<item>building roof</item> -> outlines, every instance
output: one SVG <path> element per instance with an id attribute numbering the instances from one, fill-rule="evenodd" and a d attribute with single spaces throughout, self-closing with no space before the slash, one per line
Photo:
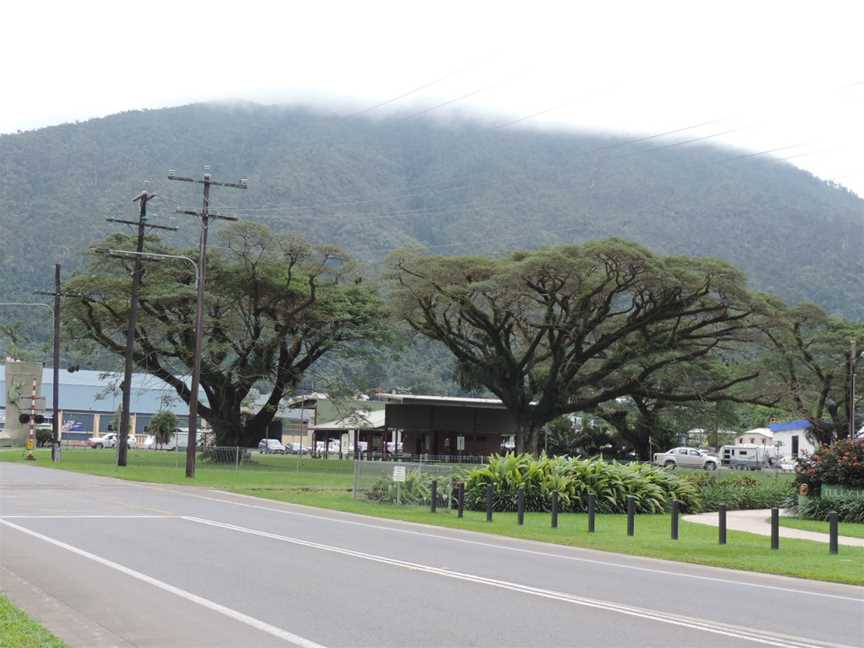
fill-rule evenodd
<path id="1" fill-rule="evenodd" d="M 115 412 L 121 407 L 122 395 L 119 386 L 124 376 L 120 373 L 83 370 L 72 373 L 61 369 L 59 374 L 60 382 L 60 406 L 64 411 L 87 412 Z M 160 379 L 148 374 L 132 373 L 132 397 L 130 409 L 133 414 L 151 414 L 163 410 L 168 410 L 178 415 L 188 415 L 188 407 L 172 387 Z M 43 368 L 41 395 L 45 397 L 44 409 L 53 408 L 53 372 L 51 368 Z M 0 365 L 0 406 L 5 407 L 6 384 L 5 379 L 5 365 Z M 206 404 L 206 396 L 202 390 L 200 394 L 201 401 Z"/>
<path id="2" fill-rule="evenodd" d="M 500 399 L 421 395 L 401 394 L 381 394 L 376 397 L 388 403 L 394 403 L 410 405 L 420 405 L 450 407 L 469 407 L 493 409 L 506 409 Z"/>
<path id="3" fill-rule="evenodd" d="M 773 432 L 779 432 L 805 430 L 809 429 L 813 426 L 808 420 L 804 419 L 797 420 L 779 423 L 773 423 L 768 426 Z"/>
<path id="4" fill-rule="evenodd" d="M 347 416 L 337 420 L 312 426 L 310 428 L 316 430 L 334 430 L 377 429 L 385 427 L 385 410 L 358 410 Z"/>
<path id="5" fill-rule="evenodd" d="M 751 435 L 761 435 L 769 438 L 773 438 L 773 431 L 768 428 L 756 428 L 743 432 L 737 436 L 741 437 Z"/>

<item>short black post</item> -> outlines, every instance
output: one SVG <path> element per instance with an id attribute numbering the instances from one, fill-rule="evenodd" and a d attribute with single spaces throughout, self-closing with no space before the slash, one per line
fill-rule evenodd
<path id="1" fill-rule="evenodd" d="M 517 500 L 517 519 L 518 525 L 524 525 L 525 509 L 525 494 L 524 487 L 518 491 Z"/>
<path id="2" fill-rule="evenodd" d="M 837 554 L 839 549 L 839 542 L 838 537 L 839 533 L 838 514 L 836 511 L 831 511 L 828 516 L 829 520 L 829 550 L 831 554 Z"/>
<path id="3" fill-rule="evenodd" d="M 718 511 L 719 521 L 719 544 L 724 545 L 727 543 L 727 508 L 725 504 L 720 504 Z"/>
<path id="4" fill-rule="evenodd" d="M 551 506 L 551 528 L 558 528 L 558 495 L 557 491 L 552 493 Z"/>
<path id="5" fill-rule="evenodd" d="M 486 496 L 486 518 L 487 522 L 491 522 L 493 518 L 493 486 L 491 483 L 487 485 Z"/>
<path id="6" fill-rule="evenodd" d="M 673 500 L 671 506 L 671 540 L 678 540 L 679 536 L 679 510 L 680 508 L 678 500 Z"/>
<path id="7" fill-rule="evenodd" d="M 595 495 L 589 493 L 588 498 L 588 533 L 595 533 Z"/>
<path id="8" fill-rule="evenodd" d="M 627 536 L 634 536 L 635 532 L 635 496 L 627 496 Z"/>
<path id="9" fill-rule="evenodd" d="M 461 518 L 464 516 L 464 482 L 459 482 L 457 486 L 457 495 L 458 517 Z"/>
<path id="10" fill-rule="evenodd" d="M 433 480 L 431 483 L 431 502 L 430 511 L 433 513 L 437 512 L 437 480 Z"/>
<path id="11" fill-rule="evenodd" d="M 774 550 L 779 549 L 779 509 L 775 507 L 771 509 L 771 549 Z"/>

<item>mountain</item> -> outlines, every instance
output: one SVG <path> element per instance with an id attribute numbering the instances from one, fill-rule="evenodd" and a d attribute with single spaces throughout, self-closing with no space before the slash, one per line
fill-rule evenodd
<path id="1" fill-rule="evenodd" d="M 198 229 L 192 216 L 173 216 L 174 206 L 199 207 L 201 186 L 167 181 L 167 170 L 197 176 L 208 163 L 216 180 L 248 179 L 248 191 L 214 188 L 211 203 L 218 209 L 316 240 L 338 244 L 365 261 L 378 262 L 396 247 L 428 244 L 433 252 L 452 254 L 497 253 L 512 249 L 617 236 L 637 241 L 658 252 L 718 256 L 746 271 L 753 287 L 775 293 L 791 302 L 809 299 L 845 316 L 864 319 L 864 201 L 851 192 L 784 163 L 707 145 L 666 146 L 659 140 L 638 142 L 609 135 L 501 129 L 471 120 L 441 122 L 402 118 L 343 117 L 301 108 L 257 105 L 200 104 L 161 110 L 138 111 L 0 137 L 0 286 L 0 300 L 13 300 L 50 286 L 52 262 L 60 260 L 65 273 L 80 265 L 88 243 L 119 227 L 105 222 L 106 217 L 135 218 L 133 199 L 147 181 L 160 198 L 150 203 L 154 221 L 179 225 L 179 242 L 194 243 Z"/>

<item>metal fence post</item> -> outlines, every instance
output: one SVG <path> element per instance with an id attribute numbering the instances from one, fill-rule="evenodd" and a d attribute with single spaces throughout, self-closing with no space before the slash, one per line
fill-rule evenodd
<path id="1" fill-rule="evenodd" d="M 524 488 L 520 488 L 517 495 L 517 521 L 518 525 L 524 525 L 525 509 L 525 493 Z"/>
<path id="2" fill-rule="evenodd" d="M 596 509 L 595 494 L 588 494 L 588 533 L 595 533 L 595 507 Z"/>
<path id="3" fill-rule="evenodd" d="M 719 544 L 724 545 L 727 543 L 727 508 L 725 504 L 720 504 L 718 512 L 719 522 Z"/>
<path id="4" fill-rule="evenodd" d="M 632 537 L 635 533 L 635 497 L 631 495 L 627 497 L 627 535 Z"/>
<path id="5" fill-rule="evenodd" d="M 493 486 L 491 483 L 487 485 L 486 496 L 486 518 L 487 522 L 491 522 L 493 518 Z"/>
<path id="6" fill-rule="evenodd" d="M 832 510 L 829 514 L 829 552 L 832 554 L 837 554 L 839 550 L 839 534 L 838 513 Z"/>
<path id="7" fill-rule="evenodd" d="M 673 499 L 671 506 L 671 540 L 679 540 L 679 514 L 680 506 L 678 501 Z"/>
<path id="8" fill-rule="evenodd" d="M 432 480 L 431 485 L 431 502 L 430 511 L 433 513 L 437 512 L 437 484 L 438 484 L 437 480 Z"/>
<path id="9" fill-rule="evenodd" d="M 461 518 L 464 516 L 464 482 L 459 482 L 457 487 L 458 507 L 458 517 Z"/>
<path id="10" fill-rule="evenodd" d="M 551 528 L 558 528 L 558 492 L 554 490 L 552 494 L 551 505 Z"/>
<path id="11" fill-rule="evenodd" d="M 236 448 L 235 446 L 235 469 L 239 471 L 240 457 L 240 449 L 238 445 Z"/>
<path id="12" fill-rule="evenodd" d="M 771 549 L 774 550 L 779 549 L 779 509 L 775 507 L 771 509 Z"/>

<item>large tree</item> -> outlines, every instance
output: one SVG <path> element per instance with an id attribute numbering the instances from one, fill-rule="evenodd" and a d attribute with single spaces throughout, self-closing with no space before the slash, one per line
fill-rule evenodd
<path id="1" fill-rule="evenodd" d="M 852 399 L 851 377 L 854 371 L 859 386 L 864 376 L 864 364 L 856 359 L 850 364 L 851 342 L 855 343 L 859 354 L 864 346 L 864 325 L 829 316 L 819 306 L 804 304 L 791 308 L 774 298 L 765 296 L 758 308 L 758 326 L 764 351 L 759 361 L 765 368 L 754 388 L 766 396 L 773 397 L 777 404 L 790 415 L 806 419 L 812 423 L 811 435 L 816 443 L 829 444 L 836 439 L 848 436 L 850 420 L 861 405 L 861 398 L 858 394 Z M 856 419 L 856 429 L 861 426 L 860 414 Z"/>
<path id="2" fill-rule="evenodd" d="M 419 332 L 446 345 L 456 359 L 463 383 L 483 386 L 501 399 L 517 423 L 517 448 L 537 452 L 538 429 L 561 414 L 592 410 L 597 406 L 634 393 L 652 397 L 674 397 L 682 388 L 669 386 L 669 393 L 660 393 L 649 380 L 655 373 L 711 355 L 730 352 L 748 330 L 749 298 L 742 275 L 727 264 L 711 259 L 658 256 L 635 244 L 615 239 L 605 241 L 519 253 L 501 259 L 399 255 L 394 260 L 392 297 L 397 313 Z M 745 379 L 734 377 L 725 382 L 727 387 Z"/>
<path id="3" fill-rule="evenodd" d="M 386 338 L 386 312 L 374 289 L 359 279 L 346 256 L 336 248 L 310 245 L 295 237 L 279 236 L 260 225 L 238 224 L 224 230 L 219 247 L 208 254 L 203 350 L 200 385 L 206 396 L 198 410 L 214 429 L 217 444 L 250 446 L 263 437 L 277 410 L 280 401 L 319 359 Z M 182 378 L 191 371 L 194 343 L 195 277 L 190 265 L 165 260 L 146 264 L 140 299 L 140 311 L 135 333 L 135 362 L 138 369 L 165 380 L 186 403 L 190 396 L 188 381 Z M 67 283 L 64 289 L 84 296 L 80 299 L 66 301 L 63 318 L 75 337 L 92 342 L 118 356 L 124 353 L 129 300 L 131 261 L 101 256 Z M 254 386 L 265 395 L 251 415 L 244 415 L 240 408 Z M 97 248 L 135 249 L 128 237 L 116 235 L 96 244 Z M 165 254 L 184 254 L 151 238 L 145 250 Z"/>

